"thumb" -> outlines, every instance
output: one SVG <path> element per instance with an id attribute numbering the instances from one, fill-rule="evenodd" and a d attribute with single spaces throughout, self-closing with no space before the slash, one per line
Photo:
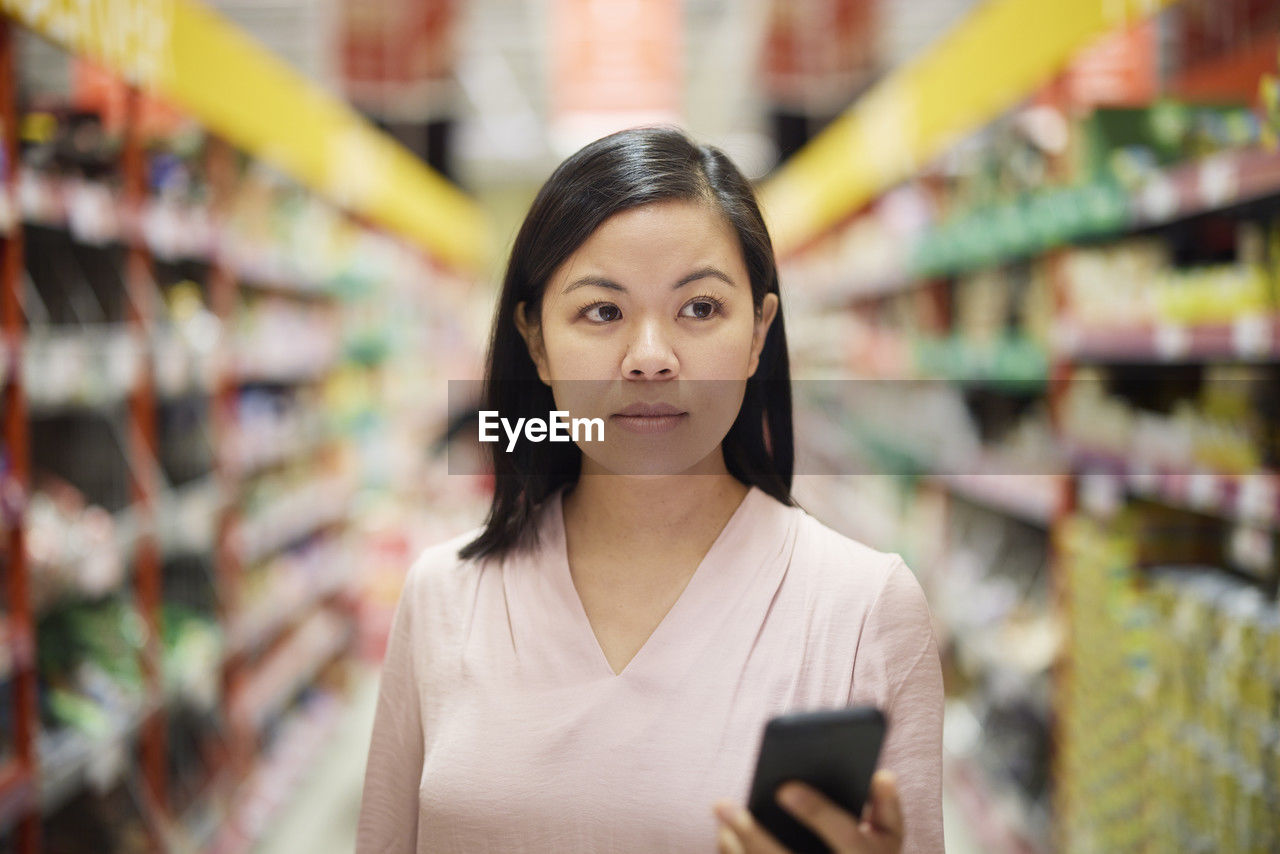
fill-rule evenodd
<path id="1" fill-rule="evenodd" d="M 870 824 L 877 831 L 900 839 L 904 836 L 903 817 L 895 775 L 890 771 L 882 770 L 876 772 L 872 779 L 870 802 L 871 809 Z"/>

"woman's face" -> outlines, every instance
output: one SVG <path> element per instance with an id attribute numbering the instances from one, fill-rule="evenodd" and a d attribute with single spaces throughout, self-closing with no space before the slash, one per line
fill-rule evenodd
<path id="1" fill-rule="evenodd" d="M 750 281 L 735 231 L 720 212 L 705 202 L 669 201 L 626 210 L 608 219 L 554 272 L 546 286 L 539 318 L 525 318 L 523 304 L 517 308 L 517 324 L 543 381 L 552 388 L 557 407 L 575 417 L 601 418 L 604 423 L 604 442 L 581 441 L 584 474 L 610 472 L 624 474 L 722 473 L 725 469 L 720 444 L 739 413 L 747 380 L 755 371 L 769 325 L 777 312 L 778 296 L 768 293 L 758 315 L 753 307 Z"/>

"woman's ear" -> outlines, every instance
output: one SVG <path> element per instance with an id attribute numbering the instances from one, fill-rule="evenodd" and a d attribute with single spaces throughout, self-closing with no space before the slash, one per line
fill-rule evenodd
<path id="1" fill-rule="evenodd" d="M 514 321 L 518 331 L 525 343 L 530 356 L 536 367 L 540 381 L 549 386 L 549 373 L 546 367 L 546 357 L 541 334 L 541 328 L 539 323 L 531 322 L 526 314 L 526 303 L 520 302 L 515 306 Z"/>
<path id="2" fill-rule="evenodd" d="M 753 376 L 758 367 L 759 359 L 771 325 L 777 313 L 779 302 L 778 294 L 773 293 L 766 293 L 754 323 L 752 344 L 750 356 L 748 376 Z"/>

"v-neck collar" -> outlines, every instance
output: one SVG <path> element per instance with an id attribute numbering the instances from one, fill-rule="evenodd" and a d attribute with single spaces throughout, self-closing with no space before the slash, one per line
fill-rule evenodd
<path id="1" fill-rule="evenodd" d="M 751 519 L 761 502 L 773 502 L 772 498 L 753 485 L 729 518 L 696 568 L 675 602 L 621 671 L 614 671 L 595 633 L 572 577 L 567 554 L 567 540 L 563 511 L 564 489 L 551 497 L 547 511 L 547 550 L 552 560 L 551 575 L 557 593 L 575 624 L 575 635 L 585 647 L 593 669 L 599 668 L 601 676 L 619 679 L 632 675 L 668 645 L 664 640 L 674 632 L 677 636 L 689 619 L 695 618 L 700 605 L 720 587 L 720 575 L 735 563 L 728 555 L 752 528 Z"/>

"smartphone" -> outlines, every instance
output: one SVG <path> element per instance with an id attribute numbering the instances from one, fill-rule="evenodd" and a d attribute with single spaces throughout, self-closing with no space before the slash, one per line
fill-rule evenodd
<path id="1" fill-rule="evenodd" d="M 765 727 L 747 807 L 758 822 L 789 850 L 798 854 L 824 854 L 830 849 L 822 840 L 777 803 L 776 791 L 787 780 L 797 780 L 812 786 L 856 818 L 860 817 L 870 786 L 887 726 L 885 716 L 874 706 L 838 709 L 788 714 L 773 718 Z"/>

